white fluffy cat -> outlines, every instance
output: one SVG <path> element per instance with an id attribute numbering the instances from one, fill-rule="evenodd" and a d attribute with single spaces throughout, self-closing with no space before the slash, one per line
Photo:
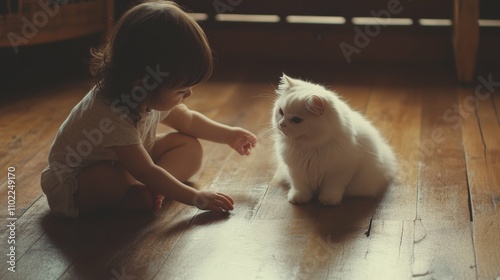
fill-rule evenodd
<path id="1" fill-rule="evenodd" d="M 304 203 L 310 201 L 314 194 L 318 194 L 318 198 L 321 203 L 327 205 L 334 205 L 340 203 L 344 195 L 353 196 L 376 196 L 383 191 L 396 174 L 397 164 L 394 152 L 377 130 L 368 120 L 359 113 L 353 110 L 335 93 L 319 85 L 288 77 L 283 74 L 279 87 L 276 91 L 278 95 L 274 105 L 273 118 L 273 128 L 277 129 L 274 145 L 278 161 L 278 168 L 273 181 L 279 183 L 286 183 L 290 185 L 288 200 L 293 203 Z"/>

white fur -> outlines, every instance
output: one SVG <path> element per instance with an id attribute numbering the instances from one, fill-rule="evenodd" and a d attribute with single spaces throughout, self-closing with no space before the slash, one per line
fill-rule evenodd
<path id="1" fill-rule="evenodd" d="M 293 203 L 304 203 L 310 201 L 314 194 L 318 194 L 319 201 L 326 205 L 334 205 L 340 203 L 344 195 L 355 196 L 376 196 L 383 191 L 396 174 L 397 166 L 396 158 L 392 149 L 382 137 L 378 131 L 364 116 L 353 110 L 333 92 L 326 89 L 322 86 L 291 78 L 284 75 L 277 91 L 278 96 L 273 108 L 273 128 L 277 128 L 274 144 L 278 162 L 278 167 L 273 181 L 290 185 L 288 200 Z"/>

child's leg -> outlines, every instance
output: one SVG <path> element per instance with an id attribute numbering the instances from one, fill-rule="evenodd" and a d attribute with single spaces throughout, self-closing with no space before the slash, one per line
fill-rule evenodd
<path id="1" fill-rule="evenodd" d="M 102 162 L 87 168 L 81 172 L 78 178 L 79 187 L 75 195 L 75 202 L 81 214 L 85 214 L 94 212 L 102 208 L 116 208 L 136 210 L 152 210 L 161 207 L 162 198 L 157 195 L 153 194 L 151 190 L 131 176 L 119 163 L 111 164 L 111 162 Z M 178 133 L 171 133 L 157 138 L 153 147 L 152 154 L 152 158 L 157 165 L 162 167 L 171 174 L 181 181 L 186 181 L 198 171 L 201 165 L 202 157 L 202 149 L 198 140 L 189 136 Z"/>
<path id="2" fill-rule="evenodd" d="M 78 177 L 78 189 L 74 196 L 75 202 L 79 210 L 80 214 L 86 214 L 95 212 L 103 208 L 126 208 L 136 210 L 149 210 L 153 209 L 154 199 L 150 190 L 145 186 L 134 178 L 124 169 L 120 163 L 112 163 L 108 161 L 95 164 L 81 171 Z M 121 202 L 123 199 L 131 195 L 135 195 L 135 203 L 122 207 Z"/>
<path id="3" fill-rule="evenodd" d="M 165 135 L 159 136 L 156 140 L 152 150 L 152 157 L 155 163 L 163 168 L 180 181 L 185 182 L 198 172 L 201 167 L 203 152 L 200 142 L 195 138 L 179 133 L 172 133 Z"/>

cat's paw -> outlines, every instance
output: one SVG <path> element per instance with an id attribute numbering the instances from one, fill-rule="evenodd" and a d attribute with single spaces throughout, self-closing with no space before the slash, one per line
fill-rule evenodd
<path id="1" fill-rule="evenodd" d="M 318 200 L 319 200 L 321 204 L 328 206 L 338 205 L 340 204 L 342 199 L 342 195 L 327 193 L 323 193 L 318 196 Z"/>
<path id="2" fill-rule="evenodd" d="M 305 203 L 310 201 L 312 197 L 312 193 L 308 192 L 304 192 L 293 189 L 291 189 L 288 194 L 288 200 L 290 203 L 297 204 Z"/>

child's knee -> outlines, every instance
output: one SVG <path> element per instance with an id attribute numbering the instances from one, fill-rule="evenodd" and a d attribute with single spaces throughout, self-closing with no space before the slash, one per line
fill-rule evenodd
<path id="1" fill-rule="evenodd" d="M 153 148 L 153 157 L 156 163 L 163 167 L 167 171 L 174 174 L 178 179 L 187 180 L 201 169 L 202 164 L 203 152 L 202 146 L 200 142 L 197 138 L 177 132 L 164 135 L 158 139 Z"/>
<path id="2" fill-rule="evenodd" d="M 166 145 L 172 145 L 175 149 L 179 148 L 182 149 L 182 153 L 194 163 L 195 165 L 198 161 L 201 165 L 201 161 L 203 156 L 203 150 L 202 146 L 200 142 L 197 138 L 184 134 L 177 132 L 165 136 L 165 142 L 169 144 Z M 166 149 L 169 150 L 171 149 Z"/>
<path id="3" fill-rule="evenodd" d="M 201 164 L 203 156 L 203 149 L 201 144 L 199 140 L 196 138 L 189 136 L 185 135 L 186 139 L 185 141 L 186 150 L 189 154 L 191 159 L 192 159 L 194 165 L 201 167 Z"/>

